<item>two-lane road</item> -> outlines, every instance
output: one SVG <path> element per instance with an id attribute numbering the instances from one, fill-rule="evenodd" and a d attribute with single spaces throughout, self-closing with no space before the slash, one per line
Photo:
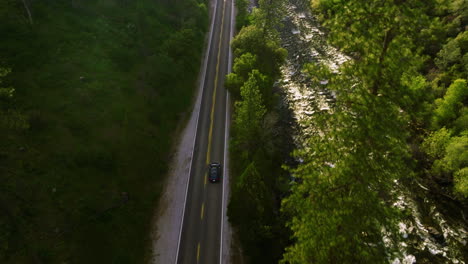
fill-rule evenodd
<path id="1" fill-rule="evenodd" d="M 176 264 L 192 264 L 199 263 L 208 264 L 221 262 L 222 226 L 225 202 L 223 194 L 225 178 L 223 174 L 219 183 L 211 183 L 207 181 L 207 167 L 210 162 L 220 162 L 224 168 L 225 162 L 226 138 L 228 119 L 227 113 L 228 105 L 227 93 L 224 87 L 224 78 L 230 68 L 230 52 L 229 45 L 232 34 L 233 12 L 233 0 L 213 0 L 214 4 L 207 52 L 203 69 L 201 82 L 202 96 L 190 173 L 186 196 L 186 200 L 177 252 Z"/>

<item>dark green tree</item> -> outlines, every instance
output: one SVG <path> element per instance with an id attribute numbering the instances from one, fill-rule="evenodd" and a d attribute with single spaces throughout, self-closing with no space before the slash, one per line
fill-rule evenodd
<path id="1" fill-rule="evenodd" d="M 453 123 L 454 120 L 463 115 L 464 110 L 467 106 L 463 104 L 468 98 L 468 87 L 466 81 L 462 79 L 458 79 L 448 88 L 446 93 L 444 97 L 440 98 L 435 101 L 436 108 L 434 112 L 434 116 L 433 121 L 435 126 L 438 127 L 447 126 Z"/>
<path id="2" fill-rule="evenodd" d="M 236 108 L 233 129 L 236 139 L 234 144 L 237 149 L 242 149 L 242 152 L 247 160 L 253 155 L 261 143 L 261 138 L 260 138 L 264 117 L 266 113 L 266 109 L 263 103 L 262 96 L 259 89 L 258 80 L 264 78 L 259 72 L 258 70 L 253 70 L 249 75 L 249 79 L 245 82 L 241 88 L 241 101 L 236 102 Z"/>
<path id="3" fill-rule="evenodd" d="M 261 256 L 261 253 L 268 249 L 264 247 L 269 243 L 273 236 L 271 228 L 272 206 L 272 194 L 269 188 L 266 186 L 264 176 L 258 171 L 256 162 L 251 162 L 245 169 L 239 177 L 236 184 L 233 188 L 232 198 L 229 204 L 228 211 L 228 216 L 231 222 L 239 228 L 239 235 L 246 250 L 246 254 L 252 257 L 253 263 L 268 263 L 263 260 L 270 259 L 270 257 Z"/>
<path id="4" fill-rule="evenodd" d="M 266 39 L 263 35 L 262 29 L 252 25 L 242 28 L 242 29 L 232 42 L 232 47 L 235 57 L 239 57 L 246 53 L 250 53 L 257 58 L 257 68 L 260 72 L 268 77 L 271 83 L 280 76 L 280 68 L 286 57 L 286 50 L 280 47 L 276 40 Z"/>
<path id="5" fill-rule="evenodd" d="M 257 28 L 261 29 L 264 38 L 273 39 L 277 39 L 277 29 L 281 24 L 281 20 L 285 13 L 285 0 L 259 0 L 258 2 L 259 8 L 254 8 L 252 16 L 253 23 Z"/>
<path id="6" fill-rule="evenodd" d="M 257 60 L 256 56 L 252 54 L 247 52 L 238 57 L 234 58 L 234 63 L 232 73 L 228 74 L 226 77 L 225 85 L 233 95 L 236 98 L 240 98 L 240 88 L 243 84 L 249 78 L 249 74 L 252 70 L 256 69 Z"/>

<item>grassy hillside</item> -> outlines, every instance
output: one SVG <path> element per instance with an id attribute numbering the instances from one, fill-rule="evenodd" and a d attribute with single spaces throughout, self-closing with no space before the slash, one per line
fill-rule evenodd
<path id="1" fill-rule="evenodd" d="M 119 0 L 26 1 L 31 13 L 31 21 L 22 2 L 9 0 L 0 2 L 0 68 L 11 68 L 11 73 L 4 77 L 1 86 L 16 88 L 12 98 L 0 99 L 0 113 L 4 115 L 16 111 L 26 118 L 27 124 L 21 128 L 0 124 L 0 263 L 141 263 L 148 254 L 148 233 L 153 208 L 160 194 L 169 158 L 174 132 L 179 122 L 187 113 L 195 85 L 208 15 L 204 0 L 180 0 L 176 2 L 143 0 L 129 1 Z"/>

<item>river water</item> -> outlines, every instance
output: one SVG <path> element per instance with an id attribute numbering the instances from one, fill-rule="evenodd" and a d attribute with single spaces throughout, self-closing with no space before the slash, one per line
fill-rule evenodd
<path id="1" fill-rule="evenodd" d="M 401 240 L 397 246 L 399 253 L 389 258 L 389 263 L 396 264 L 429 263 L 468 263 L 468 241 L 467 222 L 468 213 L 464 213 L 463 206 L 445 195 L 435 193 L 422 183 L 415 180 L 406 182 L 395 182 L 394 192 L 398 198 L 394 206 L 402 210 L 406 216 L 398 223 L 399 235 Z M 325 35 L 308 8 L 308 1 L 290 0 L 286 6 L 287 15 L 282 21 L 284 25 L 280 30 L 280 34 L 282 45 L 288 52 L 287 63 L 282 67 L 283 78 L 277 83 L 283 94 L 284 103 L 288 105 L 293 115 L 295 129 L 294 140 L 296 147 L 300 148 L 305 147 L 305 140 L 312 128 L 310 125 L 314 115 L 326 112 L 333 114 L 332 103 L 335 99 L 334 92 L 327 90 L 328 80 L 320 80 L 317 85 L 312 86 L 310 80 L 302 71 L 305 64 L 310 63 L 325 63 L 335 70 L 348 58 L 326 43 Z"/>

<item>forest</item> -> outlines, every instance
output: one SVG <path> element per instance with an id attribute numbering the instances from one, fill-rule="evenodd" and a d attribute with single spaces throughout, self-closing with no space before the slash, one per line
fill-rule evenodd
<path id="1" fill-rule="evenodd" d="M 264 0 L 259 1 L 259 6 L 249 15 L 244 7 L 248 7 L 248 1 L 236 1 L 239 10 L 237 17 L 237 27 L 241 29 L 231 44 L 235 58 L 232 72 L 226 78 L 226 86 L 235 101 L 231 132 L 232 136 L 230 146 L 231 178 L 231 197 L 228 207 L 228 217 L 235 229 L 244 253 L 250 263 L 275 263 L 281 256 L 283 250 L 289 239 L 289 233 L 285 226 L 287 220 L 280 211 L 281 202 L 280 198 L 281 194 L 287 191 L 287 172 L 280 167 L 292 149 L 284 149 L 289 146 L 288 129 L 284 122 L 288 112 L 277 105 L 278 97 L 273 87 L 274 82 L 281 75 L 280 68 L 286 57 L 286 50 L 280 47 L 276 27 L 279 23 L 281 8 L 280 2 Z"/>
<path id="2" fill-rule="evenodd" d="M 39 1 L 35 0 L 1 0 L 0 5 L 0 249 L 0 263 L 144 263 L 149 257 L 149 232 L 156 202 L 160 196 L 172 145 L 179 123 L 188 117 L 195 88 L 208 20 L 207 2 L 203 0 L 161 1 L 139 0 L 135 1 L 119 0 L 92 1 L 82 0 Z"/>
<path id="3" fill-rule="evenodd" d="M 287 0 L 236 0 L 237 34 L 231 44 L 235 62 L 224 83 L 234 101 L 230 145 L 231 194 L 227 214 L 247 263 L 388 263 L 402 254 L 397 245 L 403 241 L 397 225 L 412 212 L 397 209 L 395 185 L 405 185 L 411 192 L 423 187 L 426 195 L 442 202 L 441 214 L 449 214 L 467 227 L 468 189 L 468 0 L 302 0 L 319 23 L 328 43 L 348 58 L 336 69 L 313 60 L 302 69 L 310 83 L 327 80 L 327 87 L 336 97 L 330 105 L 330 112 L 315 115 L 309 126 L 313 131 L 300 149 L 293 142 L 292 112 L 284 104 L 280 81 L 288 54 L 280 39 Z M 150 259 L 150 228 L 155 206 L 161 194 L 175 137 L 190 114 L 209 18 L 208 0 L 98 0 L 1 0 L 0 8 L 0 263 L 144 263 Z M 436 231 L 453 253 L 467 263 L 468 252 Z M 428 253 L 416 263 L 439 263 Z"/>
<path id="4" fill-rule="evenodd" d="M 320 23 L 330 45 L 349 58 L 336 70 L 323 63 L 311 63 L 302 70 L 310 76 L 310 81 L 328 80 L 327 88 L 337 95 L 330 114 L 317 115 L 310 124 L 314 132 L 307 140 L 306 147 L 293 150 L 288 136 L 289 130 L 282 121 L 287 112 L 280 108 L 279 93 L 274 84 L 279 78 L 286 54 L 279 41 L 278 34 L 284 14 L 285 0 L 261 0 L 250 13 L 248 0 L 237 0 L 237 20 L 239 32 L 232 43 L 235 59 L 232 73 L 227 76 L 226 86 L 234 96 L 235 104 L 232 131 L 231 155 L 234 176 L 228 214 L 249 263 L 388 263 L 401 253 L 396 245 L 401 241 L 397 223 L 409 214 L 393 206 L 396 200 L 395 185 L 422 186 L 429 194 L 456 205 L 456 217 L 466 225 L 466 214 L 468 207 L 468 33 L 468 0 L 442 0 L 420 1 L 313 0 L 305 3 Z M 466 262 L 468 258 L 466 250 L 454 247 L 450 250 Z M 420 259 L 417 263 L 439 263 L 429 257 Z"/>

